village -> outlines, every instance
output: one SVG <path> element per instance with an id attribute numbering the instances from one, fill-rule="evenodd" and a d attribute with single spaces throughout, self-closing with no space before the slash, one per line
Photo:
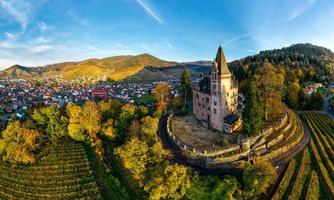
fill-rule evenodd
<path id="1" fill-rule="evenodd" d="M 107 100 L 112 99 L 117 99 L 125 103 L 136 104 L 140 104 L 144 103 L 148 106 L 154 107 L 154 101 L 144 101 L 148 98 L 153 96 L 151 94 L 153 89 L 158 82 L 142 83 L 116 83 L 104 82 L 88 85 L 81 84 L 74 81 L 66 81 L 44 80 L 40 82 L 36 82 L 27 80 L 20 80 L 22 79 L 12 80 L 0 79 L 0 130 L 3 130 L 13 115 L 21 119 L 25 119 L 25 109 L 51 105 L 57 105 L 61 107 L 71 102 L 78 103 L 88 100 L 97 99 Z M 167 81 L 169 85 L 173 86 L 175 89 L 179 83 L 179 79 L 172 79 Z M 174 96 L 178 95 L 176 89 L 171 92 Z"/>

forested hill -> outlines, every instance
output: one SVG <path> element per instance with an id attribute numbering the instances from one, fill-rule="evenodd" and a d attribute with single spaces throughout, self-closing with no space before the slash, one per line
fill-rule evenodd
<path id="1" fill-rule="evenodd" d="M 263 51 L 256 55 L 247 57 L 230 63 L 230 68 L 235 71 L 235 75 L 239 80 L 247 78 L 247 72 L 249 68 L 255 68 L 259 65 L 266 61 L 267 61 L 275 66 L 280 66 L 285 67 L 287 71 L 302 70 L 305 79 L 309 79 L 320 80 L 322 76 L 332 76 L 334 71 L 334 53 L 328 49 L 323 47 L 317 46 L 310 44 L 307 43 L 303 44 L 297 44 L 287 47 L 280 49 L 269 50 Z"/>

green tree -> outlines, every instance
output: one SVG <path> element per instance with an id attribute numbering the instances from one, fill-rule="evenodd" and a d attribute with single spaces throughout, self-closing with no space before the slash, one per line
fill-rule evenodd
<path id="1" fill-rule="evenodd" d="M 139 119 L 143 118 L 143 117 L 148 115 L 149 113 L 149 109 L 147 107 L 143 106 L 138 106 L 137 108 L 136 106 L 136 110 L 135 112 L 136 118 Z"/>
<path id="2" fill-rule="evenodd" d="M 68 118 L 61 114 L 61 113 L 59 109 L 56 105 L 52 105 L 47 107 L 39 109 L 35 109 L 33 113 L 32 117 L 36 122 L 42 129 L 44 131 L 53 139 L 56 139 L 63 136 L 67 135 L 67 129 L 66 129 L 68 122 Z"/>
<path id="3" fill-rule="evenodd" d="M 275 180 L 276 176 L 276 172 L 274 167 L 272 166 L 270 162 L 258 162 L 253 165 L 249 164 L 244 171 L 243 176 L 243 181 L 250 195 L 255 196 L 259 195 L 260 193 L 264 193 L 268 188 Z"/>
<path id="4" fill-rule="evenodd" d="M 243 133 L 248 135 L 255 136 L 259 134 L 263 125 L 264 109 L 262 104 L 259 99 L 259 96 L 254 83 L 251 83 L 248 90 L 245 101 L 245 107 L 242 114 L 243 116 Z"/>
<path id="5" fill-rule="evenodd" d="M 322 110 L 323 108 L 324 101 L 324 97 L 322 93 L 317 91 L 318 92 L 313 92 L 310 97 L 309 100 L 309 106 L 311 109 L 318 110 Z"/>
<path id="6" fill-rule="evenodd" d="M 195 174 L 194 178 L 193 183 L 186 196 L 188 200 L 195 200 L 199 199 L 204 200 L 229 200 L 240 199 L 238 195 L 240 190 L 240 184 L 236 178 L 231 176 L 225 176 L 224 178 L 220 178 L 215 176 L 196 176 Z"/>
<path id="7" fill-rule="evenodd" d="M 182 96 L 184 100 L 184 105 L 188 105 L 188 101 L 189 103 L 192 99 L 193 92 L 192 83 L 192 79 L 190 71 L 186 68 L 185 69 L 182 74 L 180 82 L 181 84 L 180 89 Z"/>
<path id="8" fill-rule="evenodd" d="M 287 92 L 286 99 L 287 97 L 287 102 L 290 107 L 294 109 L 296 109 L 299 103 L 300 86 L 299 83 L 295 82 L 293 82 L 289 84 L 287 88 L 288 91 Z"/>

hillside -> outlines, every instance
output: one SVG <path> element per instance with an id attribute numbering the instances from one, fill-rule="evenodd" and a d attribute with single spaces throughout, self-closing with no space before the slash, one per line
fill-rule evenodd
<path id="1" fill-rule="evenodd" d="M 0 77 L 20 78 L 30 78 L 34 76 L 36 74 L 32 73 L 32 71 L 33 68 L 26 67 L 18 65 L 14 65 L 9 68 L 1 72 L 0 73 Z"/>
<path id="2" fill-rule="evenodd" d="M 298 69 L 302 70 L 304 78 L 312 78 L 318 81 L 320 80 L 321 76 L 333 76 L 334 72 L 334 53 L 328 49 L 323 47 L 317 46 L 310 44 L 307 43 L 303 44 L 297 44 L 287 47 L 279 49 L 270 50 L 262 51 L 258 54 L 251 56 L 229 63 L 229 67 L 234 71 L 236 76 L 238 80 L 246 79 L 248 69 L 253 70 L 266 61 L 276 66 L 280 66 L 284 67 L 288 71 L 292 71 Z"/>
<path id="3" fill-rule="evenodd" d="M 89 59 L 84 61 L 76 62 L 68 62 L 60 63 L 49 65 L 42 67 L 31 68 L 23 67 L 16 65 L 9 68 L 1 72 L 0 71 L 0 76 L 4 77 L 13 78 L 19 78 L 28 79 L 34 77 L 50 77 L 57 76 L 61 75 L 64 79 L 74 79 L 80 77 L 88 77 L 109 78 L 113 80 L 120 80 L 135 74 L 145 67 L 154 67 L 158 68 L 163 67 L 169 67 L 177 65 L 175 62 L 164 61 L 157 58 L 148 54 L 142 54 L 135 56 L 117 56 L 100 59 Z"/>

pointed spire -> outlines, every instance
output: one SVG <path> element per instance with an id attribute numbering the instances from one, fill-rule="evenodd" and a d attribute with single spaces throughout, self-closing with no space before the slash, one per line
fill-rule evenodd
<path id="1" fill-rule="evenodd" d="M 231 74 L 228 68 L 224 53 L 222 48 L 221 45 L 220 45 L 217 52 L 216 59 L 215 57 L 215 62 L 217 62 L 218 66 L 218 70 L 220 75 L 229 75 Z"/>

